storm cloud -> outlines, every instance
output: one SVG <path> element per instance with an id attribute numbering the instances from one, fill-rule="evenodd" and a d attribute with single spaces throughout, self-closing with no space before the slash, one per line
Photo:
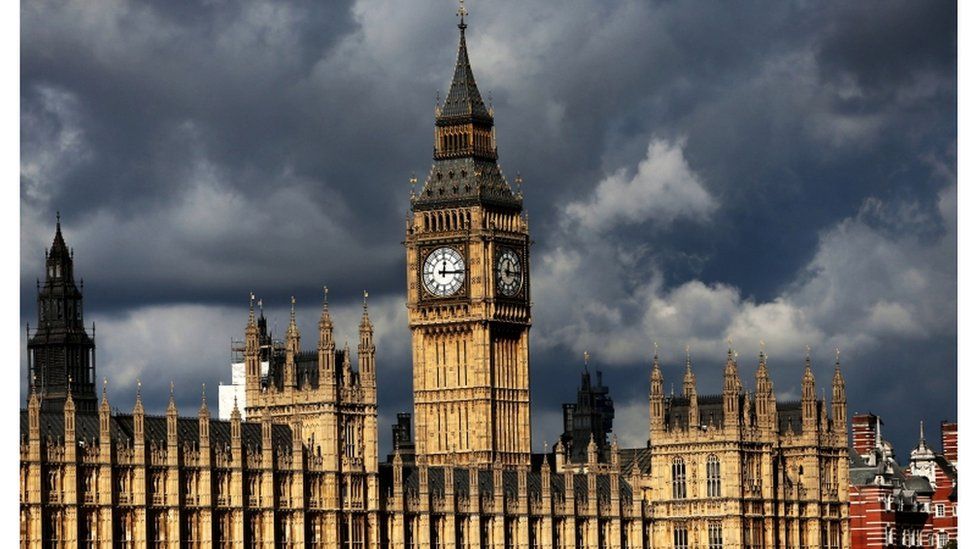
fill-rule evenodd
<path id="1" fill-rule="evenodd" d="M 812 349 L 818 388 L 828 383 L 839 347 L 852 409 L 883 415 L 887 433 L 905 457 L 920 419 L 932 424 L 956 417 L 956 8 L 953 2 L 663 2 L 576 0 L 560 3 L 504 0 L 468 4 L 470 57 L 480 90 L 494 105 L 501 163 L 510 180 L 521 173 L 532 235 L 533 302 L 532 359 L 534 447 L 559 435 L 559 403 L 574 399 L 584 349 L 603 372 L 618 406 L 616 430 L 629 446 L 646 440 L 646 382 L 655 341 L 660 346 L 666 383 L 676 382 L 689 344 L 702 392 L 719 391 L 727 337 L 738 350 L 744 383 L 750 388 L 760 340 L 765 341 L 776 391 L 785 399 L 798 394 L 805 345 Z M 305 342 L 314 341 L 322 285 L 329 284 L 340 338 L 354 343 L 362 289 L 368 289 L 377 335 L 382 447 L 390 446 L 385 424 L 411 406 L 409 341 L 404 304 L 403 234 L 412 174 L 422 178 L 430 164 L 435 93 L 443 94 L 453 71 L 457 40 L 453 4 L 444 1 L 314 1 L 168 2 L 37 0 L 21 7 L 21 318 L 34 323 L 34 288 L 59 209 L 67 242 L 76 251 L 76 274 L 85 278 L 86 318 L 98 322 L 98 376 L 107 376 L 114 406 L 131 407 L 138 377 L 150 412 L 164 409 L 169 379 L 176 379 L 180 410 L 190 414 L 199 404 L 200 384 L 229 380 L 230 339 L 242 337 L 249 292 L 262 296 L 267 314 L 283 328 L 289 296 L 296 295 Z"/>

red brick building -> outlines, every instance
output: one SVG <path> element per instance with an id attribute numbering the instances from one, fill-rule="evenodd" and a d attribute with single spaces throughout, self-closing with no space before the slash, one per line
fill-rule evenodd
<path id="1" fill-rule="evenodd" d="M 919 442 L 910 454 L 909 465 L 904 467 L 896 462 L 892 445 L 881 436 L 882 420 L 872 414 L 856 414 L 852 421 L 852 441 L 850 475 L 851 483 L 850 496 L 851 548 L 926 547 L 941 548 L 956 540 L 957 524 L 956 508 L 957 478 L 957 431 L 955 423 L 942 422 L 942 453 L 937 453 L 927 444 L 921 427 Z"/>

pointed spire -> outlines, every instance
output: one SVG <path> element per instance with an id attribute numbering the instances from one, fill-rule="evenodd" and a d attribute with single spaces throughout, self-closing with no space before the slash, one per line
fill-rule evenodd
<path id="1" fill-rule="evenodd" d="M 290 315 L 289 319 L 288 332 L 291 333 L 297 329 L 296 314 L 295 310 L 296 300 L 294 296 L 291 296 L 290 305 Z"/>
<path id="2" fill-rule="evenodd" d="M 201 401 L 200 414 L 201 416 L 205 415 L 209 415 L 209 409 L 207 404 L 206 383 L 202 383 L 202 388 Z"/>
<path id="3" fill-rule="evenodd" d="M 368 300 L 369 294 L 367 290 L 363 290 L 363 311 L 361 325 L 363 326 L 367 325 L 371 325 L 368 312 Z"/>
<path id="4" fill-rule="evenodd" d="M 477 118 L 487 122 L 491 122 L 491 116 L 478 90 L 468 56 L 465 33 L 467 11 L 461 1 L 457 14 L 459 18 L 458 28 L 460 32 L 457 61 L 454 76 L 443 106 L 438 117 L 440 119 L 456 117 L 468 117 Z"/>
<path id="5" fill-rule="evenodd" d="M 690 347 L 686 345 L 686 368 L 683 383 L 683 396 L 690 397 L 696 393 L 696 378 L 691 368 L 690 351 Z"/>
<path id="6" fill-rule="evenodd" d="M 134 413 L 143 413 L 144 410 L 141 395 L 141 386 L 142 388 L 141 380 L 137 378 L 136 384 L 137 386 L 136 399 L 134 407 Z"/>
<path id="7" fill-rule="evenodd" d="M 169 399 L 167 409 L 167 414 L 171 413 L 176 414 L 175 392 L 175 388 L 174 383 L 171 379 L 170 384 Z"/>
<path id="8" fill-rule="evenodd" d="M 464 19 L 468 13 L 464 5 L 464 0 L 459 0 L 459 7 L 457 13 L 458 18 L 459 16 L 459 22 L 458 27 L 463 30 L 466 26 Z"/>

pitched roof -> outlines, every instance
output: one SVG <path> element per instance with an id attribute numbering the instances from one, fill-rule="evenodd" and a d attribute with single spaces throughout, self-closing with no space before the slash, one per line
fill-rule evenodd
<path id="1" fill-rule="evenodd" d="M 465 34 L 466 25 L 463 21 L 459 24 L 460 34 L 457 59 L 454 74 L 448 94 L 438 117 L 438 123 L 448 123 L 454 118 L 476 119 L 491 124 L 492 118 L 479 92 L 471 67 L 467 50 Z"/>
<path id="2" fill-rule="evenodd" d="M 113 445 L 119 442 L 131 445 L 134 438 L 133 418 L 131 414 L 112 414 L 110 424 L 111 438 Z M 77 412 L 75 422 L 76 440 L 98 441 L 99 436 L 99 417 L 97 413 Z M 40 417 L 41 439 L 51 438 L 60 441 L 64 439 L 64 414 L 59 412 L 41 412 Z M 147 445 L 154 442 L 159 446 L 166 446 L 167 425 L 165 416 L 145 415 L 144 426 Z M 180 417 L 177 421 L 177 440 L 180 445 L 186 442 L 199 443 L 199 419 L 195 417 Z M 230 420 L 210 419 L 210 442 L 212 447 L 230 446 Z M 242 447 L 261 448 L 261 424 L 257 422 L 242 422 L 241 427 Z M 276 448 L 291 448 L 291 429 L 288 425 L 274 424 L 272 428 L 272 441 Z M 27 410 L 21 410 L 20 419 L 20 427 L 22 436 L 26 437 L 29 429 Z"/>

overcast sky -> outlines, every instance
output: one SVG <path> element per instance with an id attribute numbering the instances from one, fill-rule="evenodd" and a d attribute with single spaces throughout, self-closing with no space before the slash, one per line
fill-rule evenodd
<path id="1" fill-rule="evenodd" d="M 510 180 L 520 171 L 532 236 L 533 314 L 531 353 L 533 447 L 560 435 L 560 403 L 574 400 L 585 349 L 608 383 L 616 405 L 614 429 L 627 447 L 646 442 L 648 374 L 655 341 L 660 345 L 666 385 L 680 385 L 685 345 L 690 345 L 700 393 L 719 393 L 727 338 L 732 337 L 745 387 L 752 391 L 760 340 L 765 341 L 778 398 L 798 399 L 806 344 L 811 347 L 818 390 L 829 387 L 835 348 L 840 348 L 851 410 L 880 414 L 902 459 L 916 442 L 919 419 L 936 440 L 939 420 L 956 418 L 956 10 L 954 2 L 700 2 L 471 0 L 468 35 L 471 60 L 480 90 L 494 103 L 500 162 Z M 403 241 L 411 175 L 425 176 L 431 162 L 434 94 L 447 92 L 457 49 L 456 6 L 449 0 L 141 2 L 34 0 L 21 7 L 21 322 L 36 322 L 35 284 L 60 209 L 66 241 L 75 249 L 76 275 L 85 278 L 86 320 L 98 322 L 98 376 L 108 376 L 112 405 L 130 410 L 139 377 L 149 412 L 163 412 L 170 379 L 175 379 L 181 413 L 195 414 L 204 382 L 214 402 L 218 381 L 229 382 L 230 339 L 243 337 L 249 291 L 257 293 L 282 334 L 290 295 L 296 295 L 305 347 L 315 346 L 321 286 L 328 283 L 339 339 L 355 344 L 361 292 L 367 288 L 377 332 L 381 451 L 388 449 L 394 413 L 412 408 Z"/>

